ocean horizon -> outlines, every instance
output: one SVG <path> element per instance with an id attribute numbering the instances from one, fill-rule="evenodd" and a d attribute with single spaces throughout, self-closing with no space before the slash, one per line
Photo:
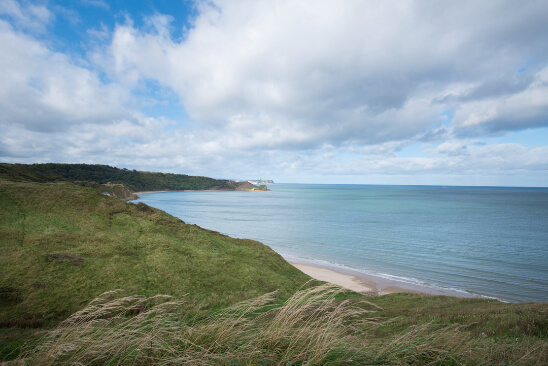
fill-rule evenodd
<path id="1" fill-rule="evenodd" d="M 234 237 L 253 239 L 266 244 L 289 261 L 402 282 L 432 289 L 431 293 L 445 293 L 489 297 L 511 302 L 548 302 L 548 188 L 522 187 L 469 187 L 307 184 L 274 184 L 265 192 L 239 192 L 191 191 L 152 193 L 142 194 L 136 202 L 142 202 L 165 211 L 188 223 Z"/>

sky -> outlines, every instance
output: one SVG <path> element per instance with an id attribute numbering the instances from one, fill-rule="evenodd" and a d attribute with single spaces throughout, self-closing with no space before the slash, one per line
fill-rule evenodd
<path id="1" fill-rule="evenodd" d="M 465 0 L 459 1 L 419 0 L 263 0 L 198 1 L 186 0 L 35 0 L 0 0 L 0 163 L 39 163 L 50 162 L 104 164 L 121 168 L 189 174 L 229 179 L 266 179 L 290 183 L 400 184 L 548 187 L 548 0 Z"/>

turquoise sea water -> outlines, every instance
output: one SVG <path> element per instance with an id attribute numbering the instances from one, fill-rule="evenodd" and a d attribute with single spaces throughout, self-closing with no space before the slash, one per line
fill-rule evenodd
<path id="1" fill-rule="evenodd" d="M 508 301 L 548 302 L 548 188 L 457 187 L 415 186 L 323 185 L 277 184 L 269 186 L 270 192 L 220 192 L 194 191 L 142 194 L 138 200 L 163 210 L 189 223 L 235 237 L 255 239 L 267 245 L 288 259 L 303 263 L 328 265 L 436 287 L 449 288 Z"/>

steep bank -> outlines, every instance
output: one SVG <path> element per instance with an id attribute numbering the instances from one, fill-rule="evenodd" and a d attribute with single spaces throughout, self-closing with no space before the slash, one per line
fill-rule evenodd
<path id="1" fill-rule="evenodd" d="M 235 239 L 191 225 L 147 205 L 127 203 L 94 190 L 69 183 L 10 182 L 0 181 L 0 266 L 2 273 L 0 280 L 0 326 L 38 326 L 62 320 L 102 292 L 116 288 L 122 288 L 131 294 L 155 295 L 159 293 L 180 296 L 192 294 L 192 302 L 203 302 L 204 306 L 218 307 L 278 289 L 282 296 L 292 293 L 309 279 L 269 248 L 255 241 Z"/>

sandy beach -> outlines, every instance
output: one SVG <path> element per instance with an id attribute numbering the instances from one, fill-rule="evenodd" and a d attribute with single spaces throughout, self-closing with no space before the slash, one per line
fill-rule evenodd
<path id="1" fill-rule="evenodd" d="M 394 293 L 407 292 L 411 292 L 427 294 L 460 297 L 478 297 L 472 294 L 455 290 L 416 284 L 382 277 L 371 274 L 367 274 L 349 269 L 324 268 L 301 263 L 295 263 L 293 260 L 288 262 L 311 277 L 318 280 L 335 284 L 347 289 L 370 296 L 379 296 Z"/>
<path id="2" fill-rule="evenodd" d="M 378 296 L 392 293 L 403 292 L 419 292 L 413 290 L 401 288 L 394 286 L 387 286 L 379 289 L 376 282 L 370 279 L 342 273 L 336 272 L 332 270 L 295 263 L 289 263 L 291 264 L 306 274 L 315 279 L 331 283 L 356 292 L 371 296 Z"/>

